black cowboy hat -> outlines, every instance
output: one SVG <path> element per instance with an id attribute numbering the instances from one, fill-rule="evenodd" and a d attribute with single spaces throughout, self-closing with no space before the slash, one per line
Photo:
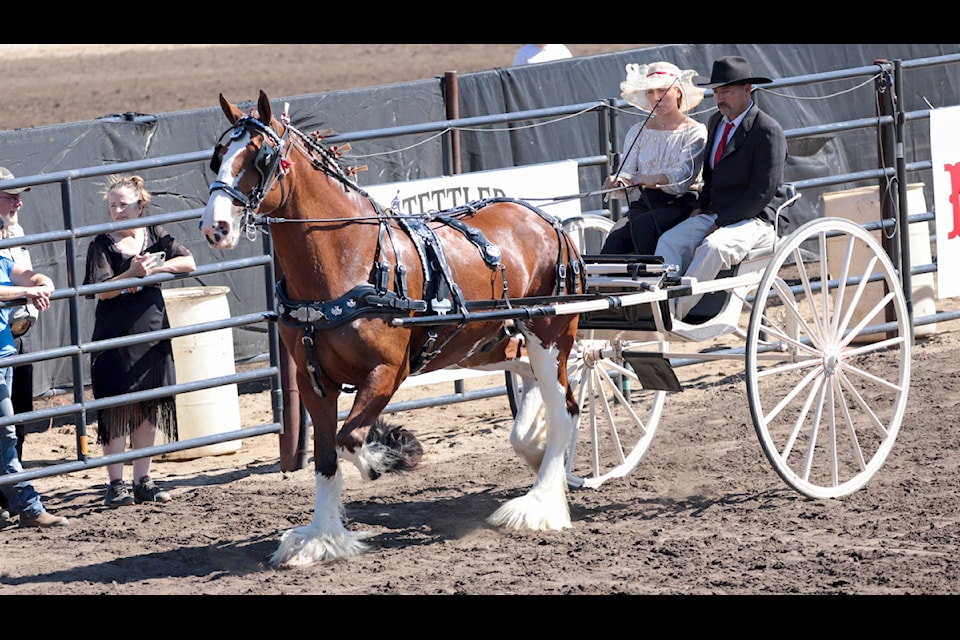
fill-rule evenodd
<path id="1" fill-rule="evenodd" d="M 743 56 L 726 56 L 717 59 L 713 65 L 711 77 L 698 76 L 694 78 L 694 84 L 699 87 L 710 88 L 739 84 L 763 84 L 773 82 L 767 77 L 753 76 L 749 62 Z"/>

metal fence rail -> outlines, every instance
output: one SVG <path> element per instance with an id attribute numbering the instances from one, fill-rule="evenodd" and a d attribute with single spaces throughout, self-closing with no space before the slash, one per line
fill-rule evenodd
<path id="1" fill-rule="evenodd" d="M 0 241 L 0 248 L 62 242 L 70 269 L 70 286 L 57 289 L 52 299 L 70 304 L 70 345 L 5 358 L 4 366 L 69 357 L 74 372 L 72 404 L 0 419 L 0 425 L 76 416 L 77 426 L 77 460 L 0 477 L 0 485 L 51 476 L 244 438 L 283 431 L 280 349 L 273 287 L 275 278 L 270 236 L 263 235 L 263 254 L 257 257 L 202 265 L 193 273 L 184 276 L 156 275 L 136 282 L 177 284 L 231 271 L 242 271 L 264 281 L 262 311 L 217 321 L 102 342 L 86 342 L 81 337 L 78 300 L 87 295 L 131 286 L 132 280 L 76 287 L 83 280 L 76 260 L 78 241 L 96 234 L 143 225 L 142 221 L 74 227 L 70 185 L 77 181 L 120 173 L 126 174 L 162 167 L 207 163 L 211 152 L 205 149 L 190 153 L 31 176 L 0 182 L 0 188 L 57 184 L 61 187 L 64 230 Z M 264 379 L 270 380 L 274 422 L 228 433 L 171 443 L 112 456 L 88 457 L 86 428 L 92 411 L 139 400 Z M 259 370 L 95 401 L 87 398 L 83 356 L 116 346 L 228 328 L 232 329 L 262 327 L 267 336 L 269 365 Z M 333 145 L 398 136 L 437 134 L 450 138 L 460 131 L 521 122 L 553 120 L 579 114 L 597 114 L 598 154 L 575 159 L 583 171 L 596 171 L 598 175 L 613 171 L 619 151 L 614 132 L 618 112 L 628 104 L 621 100 L 607 100 L 565 106 L 332 135 L 325 141 Z M 823 134 L 878 129 L 878 153 L 883 165 L 873 170 L 799 180 L 794 183 L 801 192 L 866 181 L 884 184 L 899 180 L 901 191 L 898 202 L 902 202 L 909 174 L 931 170 L 931 160 L 920 158 L 907 163 L 901 154 L 893 158 L 886 149 L 891 141 L 902 141 L 905 123 L 929 120 L 930 111 L 890 112 L 871 117 L 810 125 L 785 131 L 788 141 L 819 137 Z M 902 70 L 960 63 L 960 54 L 909 61 L 888 63 L 776 80 L 765 88 L 797 87 L 842 79 L 889 77 L 893 85 L 883 87 L 884 92 L 902 93 Z M 901 260 L 905 295 L 909 295 L 909 275 L 936 272 L 936 263 L 912 265 L 899 232 L 913 222 L 929 223 L 935 218 L 931 211 L 907 216 L 905 211 L 889 211 L 884 220 L 871 228 L 894 229 L 893 256 Z M 389 405 L 386 412 L 422 408 L 504 394 L 503 387 L 465 394 L 459 386 L 455 395 Z M 201 209 L 190 209 L 149 217 L 150 223 L 193 222 L 200 218 Z M 939 313 L 914 319 L 916 326 L 958 318 L 960 313 Z M 616 202 L 611 209 L 598 208 L 603 214 L 619 216 Z"/>

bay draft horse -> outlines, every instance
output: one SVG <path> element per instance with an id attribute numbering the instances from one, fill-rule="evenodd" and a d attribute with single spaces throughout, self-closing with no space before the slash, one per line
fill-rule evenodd
<path id="1" fill-rule="evenodd" d="M 423 451 L 411 432 L 384 423 L 380 415 L 407 376 L 453 366 L 512 370 L 524 377 L 524 393 L 510 436 L 512 446 L 537 476 L 529 492 L 502 505 L 487 521 L 492 525 L 517 530 L 559 530 L 571 527 L 564 458 L 580 415 L 567 378 L 567 362 L 577 331 L 577 316 L 551 314 L 517 319 L 481 318 L 483 309 L 517 311 L 516 302 L 584 291 L 582 259 L 557 219 L 521 201 L 505 199 L 475 202 L 458 209 L 421 216 L 406 216 L 382 207 L 360 188 L 334 148 L 322 145 L 319 135 L 306 135 L 291 125 L 285 113 L 275 118 L 268 98 L 261 90 L 255 114 L 247 115 L 220 95 L 221 108 L 231 124 L 214 151 L 210 166 L 217 174 L 199 225 L 211 248 L 231 249 L 258 224 L 268 224 L 282 278 L 277 285 L 279 333 L 297 366 L 296 380 L 313 425 L 316 496 L 312 523 L 286 531 L 269 561 L 273 567 L 306 566 L 322 560 L 352 556 L 365 551 L 370 533 L 349 531 L 342 499 L 343 480 L 338 458 L 354 463 L 366 481 L 388 472 L 415 468 Z M 356 398 L 338 433 L 338 396 L 355 389 Z M 395 318 L 446 319 L 457 321 L 419 324 L 395 323 Z M 516 357 L 521 342 L 529 364 Z"/>

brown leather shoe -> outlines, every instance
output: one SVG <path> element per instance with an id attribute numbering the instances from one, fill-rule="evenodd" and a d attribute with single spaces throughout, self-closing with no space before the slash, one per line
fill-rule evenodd
<path id="1" fill-rule="evenodd" d="M 67 526 L 69 522 L 67 518 L 60 516 L 55 516 L 46 511 L 43 511 L 35 517 L 31 517 L 21 514 L 20 519 L 20 527 L 27 527 L 47 528 L 57 526 Z"/>

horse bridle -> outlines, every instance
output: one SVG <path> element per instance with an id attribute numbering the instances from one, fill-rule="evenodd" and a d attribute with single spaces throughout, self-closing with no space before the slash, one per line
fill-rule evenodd
<path id="1" fill-rule="evenodd" d="M 257 210 L 278 181 L 281 188 L 281 203 L 285 196 L 284 173 L 281 166 L 293 145 L 289 145 L 290 127 L 285 128 L 284 134 L 280 135 L 269 126 L 253 116 L 247 116 L 238 120 L 231 129 L 227 129 L 220 137 L 210 160 L 210 168 L 215 174 L 219 174 L 221 163 L 220 154 L 224 147 L 222 141 L 229 132 L 232 140 L 236 140 L 248 132 L 255 131 L 261 133 L 264 140 L 254 160 L 254 165 L 260 176 L 258 183 L 249 195 L 245 195 L 233 186 L 218 180 L 211 183 L 209 191 L 211 195 L 217 191 L 223 191 L 236 201 L 242 204 L 244 211 L 243 226 L 248 237 L 255 234 L 255 219 Z"/>

